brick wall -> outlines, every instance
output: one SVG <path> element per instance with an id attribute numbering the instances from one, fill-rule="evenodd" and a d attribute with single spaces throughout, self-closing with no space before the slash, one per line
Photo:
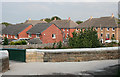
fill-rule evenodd
<path id="1" fill-rule="evenodd" d="M 110 47 L 108 48 L 95 48 L 79 49 L 65 49 L 47 50 L 43 49 L 45 50 L 33 49 L 28 49 L 26 53 L 26 62 L 76 62 L 85 61 L 98 60 L 102 60 L 115 59 L 119 59 L 120 57 L 120 55 L 118 53 L 118 47 Z"/>
<path id="2" fill-rule="evenodd" d="M 2 48 L 9 48 L 22 49 L 35 48 L 40 48 L 49 47 L 53 47 L 53 43 L 49 43 L 45 44 L 35 44 L 23 45 L 3 45 Z M 63 46 L 67 46 L 67 43 L 64 43 Z M 54 45 L 57 46 L 57 44 Z"/>

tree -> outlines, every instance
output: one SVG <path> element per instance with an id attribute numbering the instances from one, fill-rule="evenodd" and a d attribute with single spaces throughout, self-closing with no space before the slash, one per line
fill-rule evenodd
<path id="1" fill-rule="evenodd" d="M 45 21 L 49 23 L 50 21 L 51 23 L 51 19 L 49 18 L 45 18 Z"/>
<path id="2" fill-rule="evenodd" d="M 100 47 L 100 42 L 98 38 L 97 33 L 94 29 L 93 31 L 93 28 L 89 29 L 91 28 L 87 29 L 85 29 L 84 33 L 81 29 L 81 33 L 79 30 L 79 33 L 76 33 L 75 31 L 71 34 L 73 34 L 73 37 L 69 37 L 69 43 L 68 43 L 70 47 L 75 48 L 91 48 Z"/>
<path id="3" fill-rule="evenodd" d="M 77 24 L 83 23 L 83 21 L 76 21 Z"/>
<path id="4" fill-rule="evenodd" d="M 4 39 L 4 41 L 3 45 L 8 45 L 8 40 L 6 36 Z"/>
<path id="5" fill-rule="evenodd" d="M 51 19 L 52 22 L 56 17 L 56 20 L 61 20 L 61 18 L 57 16 L 53 16 Z"/>
<path id="6" fill-rule="evenodd" d="M 10 23 L 6 22 L 2 22 L 2 24 L 4 24 L 6 26 L 13 25 Z"/>

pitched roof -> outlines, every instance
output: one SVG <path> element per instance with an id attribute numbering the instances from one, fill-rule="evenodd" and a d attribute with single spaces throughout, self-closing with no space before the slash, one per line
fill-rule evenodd
<path id="1" fill-rule="evenodd" d="M 0 29 L 3 29 L 7 27 L 3 24 L 0 24 Z"/>
<path id="2" fill-rule="evenodd" d="M 18 34 L 30 25 L 32 24 L 17 24 L 15 25 L 7 26 L 6 28 L 2 30 L 2 34 L 4 34 L 17 35 Z"/>
<path id="3" fill-rule="evenodd" d="M 89 19 L 82 23 L 77 26 L 76 28 L 80 28 L 87 27 L 93 27 L 91 26 L 96 27 L 117 27 L 117 24 L 116 19 L 117 18 L 113 17 L 109 16 L 111 17 L 105 17 L 97 18 L 93 18 Z"/>
<path id="4" fill-rule="evenodd" d="M 78 24 L 71 20 L 54 20 L 49 23 L 54 23 L 55 24 L 60 28 L 73 28 L 77 26 L 78 26 Z"/>
<path id="5" fill-rule="evenodd" d="M 0 34 L 1 34 L 3 29 L 7 27 L 3 24 L 0 24 Z"/>
<path id="6" fill-rule="evenodd" d="M 39 23 L 48 23 L 46 21 L 36 20 L 26 20 L 26 22 L 24 23 L 30 24 L 34 25 L 33 26 Z"/>
<path id="7" fill-rule="evenodd" d="M 29 30 L 26 32 L 32 34 L 41 33 L 48 28 L 48 27 L 52 25 L 54 23 L 41 23 L 37 24 L 34 26 Z"/>
<path id="8" fill-rule="evenodd" d="M 38 38 L 34 38 L 27 41 L 31 44 L 42 44 L 42 41 Z"/>

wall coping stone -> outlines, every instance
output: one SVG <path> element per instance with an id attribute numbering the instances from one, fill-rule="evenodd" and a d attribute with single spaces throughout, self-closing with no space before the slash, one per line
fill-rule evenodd
<path id="1" fill-rule="evenodd" d="M 7 50 L 0 50 L 0 59 L 7 58 L 10 56 L 7 54 L 9 54 Z"/>
<path id="2" fill-rule="evenodd" d="M 107 51 L 116 50 L 120 49 L 120 45 L 119 47 L 108 47 L 94 48 L 81 48 L 67 49 L 26 49 L 26 52 L 89 52 L 92 51 L 90 52 L 103 51 Z"/>

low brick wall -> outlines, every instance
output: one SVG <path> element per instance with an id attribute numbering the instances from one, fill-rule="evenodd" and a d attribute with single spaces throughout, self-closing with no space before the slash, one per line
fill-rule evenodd
<path id="1" fill-rule="evenodd" d="M 4 72 L 8 70 L 9 68 L 9 60 L 8 51 L 4 50 L 2 51 L 0 51 L 0 72 Z"/>
<path id="2" fill-rule="evenodd" d="M 22 49 L 31 49 L 35 48 L 33 49 L 38 48 L 51 47 L 52 48 L 53 47 L 53 43 L 50 43 L 46 44 L 35 44 L 23 45 L 3 45 L 2 49 L 3 48 L 9 48 Z M 63 46 L 67 46 L 67 43 L 66 43 L 64 44 L 63 45 Z M 57 42 L 55 45 L 56 48 L 57 44 Z"/>
<path id="3" fill-rule="evenodd" d="M 95 48 L 79 49 L 52 49 L 48 50 L 47 48 L 47 50 L 43 49 L 27 49 L 26 56 L 26 62 L 74 62 L 87 61 L 96 60 L 100 60 L 115 59 L 119 59 L 120 57 L 120 55 L 118 53 L 118 47 L 109 47 L 107 48 Z"/>

